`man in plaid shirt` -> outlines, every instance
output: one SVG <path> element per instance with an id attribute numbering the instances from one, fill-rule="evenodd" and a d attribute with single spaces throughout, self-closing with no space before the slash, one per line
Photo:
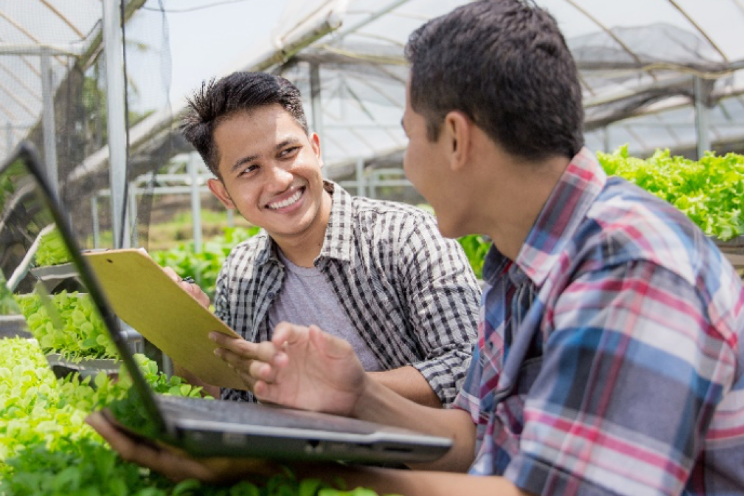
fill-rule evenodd
<path id="1" fill-rule="evenodd" d="M 463 384 L 476 336 L 480 289 L 462 248 L 456 241 L 444 238 L 437 228 L 436 219 L 426 211 L 404 204 L 351 196 L 338 185 L 322 179 L 319 137 L 308 132 L 299 90 L 286 79 L 266 73 L 237 72 L 202 87 L 189 102 L 191 111 L 184 120 L 183 134 L 193 144 L 216 177 L 208 182 L 210 189 L 227 208 L 238 210 L 248 221 L 263 228 L 260 234 L 233 248 L 218 277 L 214 304 L 216 315 L 247 340 L 243 346 L 270 339 L 272 329 L 281 321 L 317 326 L 351 343 L 371 377 L 411 400 L 433 406 L 449 406 Z M 223 399 L 252 400 L 250 375 L 245 390 L 222 389 Z M 188 364 L 178 364 L 177 372 L 198 383 L 186 371 Z M 207 387 L 210 394 L 219 395 L 217 389 Z"/>
<path id="2" fill-rule="evenodd" d="M 607 177 L 590 152 L 583 147 L 581 92 L 575 64 L 553 18 L 532 4 L 518 0 L 474 1 L 424 25 L 410 37 L 406 53 L 412 64 L 403 124 L 410 141 L 405 158 L 406 174 L 437 211 L 440 230 L 449 237 L 477 231 L 491 235 L 494 245 L 486 259 L 478 344 L 465 385 L 450 410 L 436 410 L 413 404 L 366 378 L 349 345 L 317 329 L 283 325 L 253 351 L 254 392 L 260 400 L 356 417 L 452 437 L 455 445 L 444 457 L 420 470 L 333 470 L 351 486 L 366 485 L 380 492 L 413 495 L 744 495 L 744 292 L 740 278 L 711 241 L 678 210 L 621 179 Z M 135 445 L 98 420 L 93 421 L 117 447 L 152 467 L 172 475 L 171 463 L 189 463 L 187 472 L 217 479 L 228 473 L 213 463 L 163 455 L 156 458 L 148 447 Z M 219 339 L 231 364 L 246 358 L 230 340 Z M 298 467 L 299 476 L 322 473 Z M 322 395 L 302 393 L 312 387 L 325 391 Z"/>

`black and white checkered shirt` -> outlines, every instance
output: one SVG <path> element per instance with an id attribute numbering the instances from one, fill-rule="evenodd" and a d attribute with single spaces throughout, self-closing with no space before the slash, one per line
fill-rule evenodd
<path id="1" fill-rule="evenodd" d="M 315 267 L 326 276 L 345 313 L 385 370 L 411 365 L 421 372 L 445 406 L 452 402 L 463 383 L 476 337 L 480 290 L 464 252 L 456 241 L 443 238 L 432 215 L 412 206 L 351 196 L 337 184 L 327 182 L 326 187 L 333 199 L 330 217 L 321 253 L 314 261 Z M 284 267 L 276 255 L 274 242 L 263 232 L 234 247 L 223 267 L 216 284 L 215 313 L 229 326 L 248 340 L 258 342 L 270 339 L 268 310 L 282 287 Z M 223 389 L 223 399 L 250 400 L 252 395 L 244 391 Z"/>

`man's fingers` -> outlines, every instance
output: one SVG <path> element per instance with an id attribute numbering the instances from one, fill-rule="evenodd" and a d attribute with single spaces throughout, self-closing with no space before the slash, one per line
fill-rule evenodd
<path id="1" fill-rule="evenodd" d="M 265 362 L 271 362 L 279 351 L 273 343 L 269 342 L 254 343 L 240 338 L 235 338 L 215 331 L 210 333 L 209 337 L 213 341 L 222 349 L 235 356 L 226 355 L 218 348 L 215 352 L 228 361 L 237 365 L 236 360 L 257 360 Z"/>
<path id="2" fill-rule="evenodd" d="M 255 384 L 257 380 L 247 372 L 238 371 L 238 375 L 246 387 L 247 390 L 253 392 L 254 390 Z"/>
<path id="3" fill-rule="evenodd" d="M 270 363 L 276 359 L 277 351 L 273 344 L 268 342 L 257 344 L 234 338 L 215 336 L 214 342 L 225 343 L 225 347 L 216 348 L 215 353 L 237 372 L 247 389 L 252 391 L 257 380 L 273 381 L 276 375 Z"/>
<path id="4" fill-rule="evenodd" d="M 181 278 L 172 268 L 168 267 L 162 267 L 162 269 L 171 279 L 172 280 L 176 282 L 180 282 L 182 280 Z"/>
<path id="5" fill-rule="evenodd" d="M 258 361 L 253 361 L 249 367 L 249 373 L 256 381 L 259 380 L 269 383 L 274 382 L 277 374 L 277 369 L 270 364 Z"/>
<path id="6" fill-rule="evenodd" d="M 210 339 L 216 343 L 219 346 L 233 353 L 249 358 L 254 358 L 254 351 L 257 345 L 254 343 L 241 338 L 232 337 L 217 331 L 214 331 L 209 334 Z"/>
<path id="7" fill-rule="evenodd" d="M 281 322 L 275 326 L 271 340 L 276 346 L 280 347 L 286 344 L 293 344 L 303 337 L 307 333 L 308 329 L 307 327 L 291 324 L 287 322 Z"/>
<path id="8" fill-rule="evenodd" d="M 114 425 L 100 412 L 94 412 L 88 416 L 85 420 L 89 425 L 101 435 L 124 460 L 134 462 L 147 464 L 151 463 L 158 457 L 162 450 L 154 445 L 150 442 L 139 443 Z"/>
<path id="9" fill-rule="evenodd" d="M 208 309 L 210 303 L 209 298 L 199 286 L 195 283 L 189 283 L 182 281 L 178 283 L 194 298 L 203 306 Z"/>
<path id="10" fill-rule="evenodd" d="M 311 325 L 308 329 L 309 339 L 314 344 L 317 349 L 321 350 L 323 354 L 330 358 L 342 358 L 354 353 L 349 342 L 325 332 L 315 325 Z"/>
<path id="11" fill-rule="evenodd" d="M 199 286 L 200 285 L 194 283 L 193 279 L 187 278 L 189 281 L 183 279 L 170 267 L 161 267 L 164 273 L 168 275 L 170 279 L 179 284 L 179 286 L 192 296 L 201 305 L 206 308 L 209 308 L 210 303 L 209 298 Z"/>

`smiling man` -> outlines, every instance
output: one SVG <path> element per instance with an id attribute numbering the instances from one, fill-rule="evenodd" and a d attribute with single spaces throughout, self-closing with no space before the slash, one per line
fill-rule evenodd
<path id="1" fill-rule="evenodd" d="M 270 339 L 273 328 L 282 321 L 319 327 L 350 342 L 368 372 L 376 380 L 411 400 L 433 406 L 450 405 L 464 379 L 475 335 L 480 289 L 460 245 L 441 236 L 433 216 L 409 205 L 352 197 L 337 184 L 323 180 L 320 139 L 308 130 L 299 91 L 287 79 L 263 73 L 238 72 L 206 85 L 190 99 L 191 113 L 185 118 L 183 132 L 217 178 L 208 181 L 210 190 L 229 209 L 236 209 L 251 223 L 263 228 L 262 233 L 233 249 L 218 279 L 214 304 L 217 315 L 247 340 L 238 344 L 250 350 L 252 343 Z M 247 373 L 251 360 L 233 364 L 246 380 L 246 391 L 224 390 L 221 395 L 226 399 L 251 400 L 252 377 Z"/>
<path id="2" fill-rule="evenodd" d="M 407 176 L 437 211 L 440 230 L 449 237 L 471 232 L 488 234 L 494 242 L 484 264 L 484 287 L 477 344 L 467 378 L 451 409 L 433 409 L 407 401 L 369 378 L 348 344 L 316 328 L 284 324 L 276 327 L 272 339 L 252 349 L 253 391 L 261 401 L 355 417 L 451 437 L 453 449 L 423 470 L 297 468 L 300 476 L 344 476 L 349 486 L 368 485 L 379 492 L 420 496 L 485 495 L 598 496 L 743 496 L 744 490 L 744 295 L 741 279 L 711 241 L 676 208 L 619 178 L 608 177 L 583 143 L 581 87 L 574 61 L 555 20 L 533 2 L 518 0 L 482 0 L 468 3 L 423 25 L 410 36 L 405 52 L 411 64 L 403 124 L 410 142 L 403 162 Z M 189 475 L 215 480 L 246 472 L 233 463 L 221 467 L 212 460 L 193 460 L 138 444 L 117 432 L 98 415 L 90 421 L 123 455 L 179 479 Z M 231 364 L 249 357 L 233 340 L 211 333 Z"/>

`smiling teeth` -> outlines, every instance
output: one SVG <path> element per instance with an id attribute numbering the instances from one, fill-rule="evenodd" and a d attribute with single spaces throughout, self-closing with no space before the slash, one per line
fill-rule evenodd
<path id="1" fill-rule="evenodd" d="M 277 209 L 283 208 L 291 205 L 298 201 L 302 194 L 302 190 L 298 190 L 296 193 L 289 198 L 280 202 L 269 204 L 268 208 L 276 210 Z"/>

